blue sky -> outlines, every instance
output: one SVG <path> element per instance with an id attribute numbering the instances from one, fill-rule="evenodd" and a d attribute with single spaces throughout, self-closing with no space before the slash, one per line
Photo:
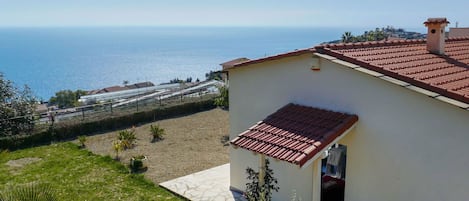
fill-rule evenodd
<path id="1" fill-rule="evenodd" d="M 37 26 L 275 26 L 340 27 L 380 27 L 388 25 L 406 28 L 423 28 L 422 23 L 429 17 L 447 17 L 453 28 L 458 21 L 460 27 L 469 27 L 469 0 L 434 1 L 424 0 L 395 0 L 391 1 L 365 0 L 360 1 L 330 0 L 280 0 L 235 0 L 231 1 L 215 0 L 199 0 L 195 1 L 185 0 L 169 0 L 165 1 L 153 0 L 139 0 L 133 1 L 125 0 L 78 0 L 74 1 L 66 0 L 0 0 L 0 27 L 22 26 Z"/>

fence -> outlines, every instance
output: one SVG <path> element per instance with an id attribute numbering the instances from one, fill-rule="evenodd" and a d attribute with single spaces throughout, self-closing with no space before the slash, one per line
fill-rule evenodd
<path id="1" fill-rule="evenodd" d="M 136 98 L 136 101 L 123 105 L 116 107 L 114 102 L 110 102 L 97 104 L 74 108 L 66 110 L 61 110 L 53 112 L 54 118 L 55 123 L 59 123 L 63 122 L 72 121 L 76 122 L 79 121 L 93 121 L 105 118 L 122 116 L 131 113 L 153 110 L 154 108 L 168 107 L 188 103 L 204 101 L 207 100 L 212 99 L 218 95 L 214 94 L 206 94 L 199 96 L 195 97 L 183 96 L 176 96 L 169 98 L 163 100 L 155 98 L 142 100 Z M 38 119 L 37 122 L 38 125 L 43 124 L 51 124 L 51 118 L 46 115 L 42 115 L 42 118 Z"/>
<path id="2" fill-rule="evenodd" d="M 102 110 L 100 115 L 96 115 L 100 112 L 86 113 L 85 118 L 75 117 L 70 119 L 58 122 L 54 124 L 43 124 L 35 129 L 37 130 L 31 134 L 4 138 L 0 138 L 0 149 L 15 149 L 40 145 L 61 140 L 70 139 L 80 135 L 89 135 L 98 132 L 125 128 L 131 126 L 176 116 L 185 115 L 214 108 L 213 99 L 213 95 L 195 98 L 183 98 L 178 100 L 166 101 L 156 104 L 142 104 L 138 112 L 136 108 L 130 106 L 126 108 L 112 109 L 113 111 L 106 111 L 106 104 L 98 108 Z M 110 110 L 111 106 L 107 105 Z M 140 103 L 136 103 L 136 106 Z"/>

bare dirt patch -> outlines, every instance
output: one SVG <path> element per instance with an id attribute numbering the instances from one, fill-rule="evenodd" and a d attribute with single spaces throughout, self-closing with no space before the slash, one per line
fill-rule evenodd
<path id="1" fill-rule="evenodd" d="M 29 164 L 37 162 L 42 160 L 41 158 L 29 157 L 25 157 L 27 158 L 22 158 L 14 160 L 10 160 L 5 164 L 13 168 L 21 168 Z"/>
<path id="2" fill-rule="evenodd" d="M 9 169 L 11 174 L 15 175 L 19 174 L 19 173 L 24 166 L 37 162 L 42 160 L 42 158 L 32 157 L 24 157 L 26 158 L 22 158 L 14 160 L 10 160 L 5 164 L 11 168 Z"/>
<path id="3" fill-rule="evenodd" d="M 135 147 L 124 151 L 119 154 L 121 161 L 127 165 L 132 156 L 143 155 L 149 157 L 145 162 L 149 169 L 144 173 L 146 177 L 156 183 L 162 182 L 224 164 L 229 163 L 229 153 L 227 144 L 222 142 L 225 136 L 229 135 L 228 116 L 228 112 L 220 109 L 213 109 L 213 110 L 197 113 L 192 115 L 158 121 L 142 125 L 135 127 L 137 139 Z M 112 146 L 112 142 L 117 139 L 117 131 L 87 137 L 86 148 L 97 154 L 115 156 Z M 165 130 L 164 139 L 160 141 L 151 143 L 150 124 L 158 125 Z"/>

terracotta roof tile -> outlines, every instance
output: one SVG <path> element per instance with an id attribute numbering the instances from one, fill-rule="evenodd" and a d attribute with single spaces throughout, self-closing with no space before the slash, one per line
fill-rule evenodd
<path id="1" fill-rule="evenodd" d="M 449 23 L 446 18 L 427 18 L 429 19 L 425 22 L 424 23 L 425 25 L 430 24 L 438 24 L 445 23 Z"/>
<path id="2" fill-rule="evenodd" d="M 451 38 L 446 40 L 445 55 L 439 55 L 431 53 L 426 50 L 426 45 L 425 40 L 409 40 L 396 42 L 382 41 L 375 43 L 360 43 L 328 45 L 314 47 L 317 51 L 380 73 L 411 84 L 443 95 L 448 97 L 465 103 L 469 103 L 469 94 L 468 90 L 469 80 L 469 37 L 459 37 L 457 38 Z M 429 23 L 439 22 L 440 19 L 429 19 Z"/>
<path id="3" fill-rule="evenodd" d="M 234 146 L 243 148 L 275 158 L 302 166 L 310 159 L 312 158 L 328 144 L 332 142 L 350 128 L 358 121 L 358 116 L 347 114 L 293 104 L 288 104 L 241 134 L 230 143 Z"/>
<path id="4" fill-rule="evenodd" d="M 273 60 L 315 52 L 321 53 L 381 74 L 410 84 L 415 86 L 465 103 L 469 103 L 469 77 L 466 75 L 469 70 L 469 36 L 446 38 L 445 47 L 445 55 L 439 55 L 431 53 L 426 49 L 426 40 L 422 39 L 383 41 L 348 43 L 330 44 L 320 45 L 313 48 L 294 51 L 277 55 L 248 61 L 235 64 L 227 69 L 242 67 Z M 446 18 L 429 18 L 426 23 L 438 23 L 447 22 Z"/>

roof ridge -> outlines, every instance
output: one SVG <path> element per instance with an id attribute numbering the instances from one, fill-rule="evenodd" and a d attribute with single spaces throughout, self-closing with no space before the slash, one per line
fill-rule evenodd
<path id="1" fill-rule="evenodd" d="M 392 46 L 403 45 L 416 44 L 420 44 L 426 42 L 426 39 L 407 39 L 403 40 L 395 40 L 375 41 L 356 42 L 348 43 L 344 43 L 326 44 L 320 45 L 313 47 L 316 49 L 322 49 L 326 48 L 335 49 L 347 49 L 362 48 L 375 47 Z"/>

